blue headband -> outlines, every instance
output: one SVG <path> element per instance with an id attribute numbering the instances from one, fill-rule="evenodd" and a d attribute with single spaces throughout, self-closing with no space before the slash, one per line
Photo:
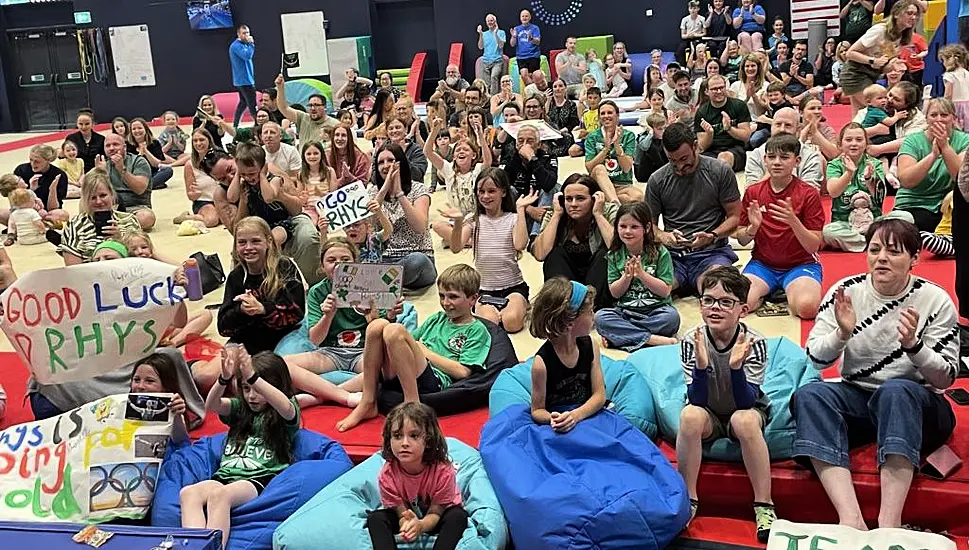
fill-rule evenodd
<path id="1" fill-rule="evenodd" d="M 587 286 L 575 281 L 571 281 L 572 290 L 569 302 L 569 306 L 570 310 L 577 314 L 582 305 L 588 292 L 588 288 Z"/>

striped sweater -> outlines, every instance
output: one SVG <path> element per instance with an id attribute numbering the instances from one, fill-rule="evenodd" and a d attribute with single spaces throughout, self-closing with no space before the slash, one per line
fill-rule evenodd
<path id="1" fill-rule="evenodd" d="M 883 296 L 874 289 L 869 276 L 864 274 L 846 278 L 832 286 L 822 302 L 816 322 L 807 340 L 807 354 L 818 370 L 829 367 L 843 355 L 840 370 L 843 381 L 873 392 L 888 379 L 899 378 L 915 381 L 938 393 L 953 384 L 958 368 L 959 341 L 955 306 L 945 290 L 922 278 L 911 276 L 908 286 L 897 296 Z M 849 339 L 843 342 L 840 337 L 834 309 L 834 292 L 843 285 L 856 313 L 857 323 Z M 919 342 L 914 353 L 902 351 L 898 330 L 901 309 L 913 306 L 919 313 L 917 333 Z"/>

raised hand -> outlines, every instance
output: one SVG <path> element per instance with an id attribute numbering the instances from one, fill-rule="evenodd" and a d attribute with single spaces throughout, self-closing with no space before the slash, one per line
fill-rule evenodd
<path id="1" fill-rule="evenodd" d="M 32 190 L 36 190 L 39 188 L 39 184 L 42 174 L 34 174 L 29 181 L 29 188 Z"/>
<path id="2" fill-rule="evenodd" d="M 597 214 L 604 215 L 605 196 L 603 192 L 598 191 L 593 194 L 594 205 L 593 203 L 593 215 Z"/>
<path id="3" fill-rule="evenodd" d="M 917 345 L 917 336 L 918 324 L 920 317 L 918 310 L 912 307 L 906 307 L 900 311 L 900 319 L 898 328 L 899 336 L 899 342 L 903 348 L 910 349 Z"/>
<path id="4" fill-rule="evenodd" d="M 849 173 L 854 174 L 857 170 L 857 165 L 848 155 L 844 154 L 841 157 L 845 171 Z"/>
<path id="5" fill-rule="evenodd" d="M 847 340 L 852 334 L 857 325 L 857 318 L 852 303 L 851 298 L 847 295 L 844 285 L 835 292 L 834 310 L 836 319 L 839 329 L 840 336 L 843 340 Z"/>
<path id="6" fill-rule="evenodd" d="M 464 215 L 459 208 L 451 206 L 445 206 L 447 207 L 438 210 L 439 214 L 443 217 L 453 220 L 464 220 Z"/>
<path id="7" fill-rule="evenodd" d="M 560 191 L 554 195 L 552 203 L 553 214 L 558 215 L 562 214 L 563 210 L 562 202 L 563 200 L 563 195 Z"/>
<path id="8" fill-rule="evenodd" d="M 104 155 L 96 155 L 95 160 L 95 166 L 97 169 L 107 171 L 107 163 L 106 159 Z"/>
<path id="9" fill-rule="evenodd" d="M 284 78 L 282 74 L 280 74 L 275 78 L 274 83 L 277 88 L 283 86 L 285 82 Z"/>
<path id="10" fill-rule="evenodd" d="M 748 340 L 745 332 L 741 332 L 738 336 L 730 355 L 729 362 L 730 368 L 734 370 L 738 370 L 742 368 L 743 364 L 750 352 L 752 342 Z"/>
<path id="11" fill-rule="evenodd" d="M 696 329 L 694 334 L 696 367 L 699 370 L 705 370 L 709 364 L 709 356 L 705 341 L 705 328 L 701 326 Z"/>
<path id="12" fill-rule="evenodd" d="M 539 196 L 537 191 L 533 187 L 530 191 L 528 195 L 524 195 L 519 197 L 516 201 L 516 210 L 521 210 L 526 208 L 534 204 L 538 200 Z"/>
<path id="13" fill-rule="evenodd" d="M 748 216 L 749 227 L 755 231 L 759 229 L 763 221 L 763 213 L 759 204 L 758 201 L 754 200 L 748 206 L 747 212 Z"/>

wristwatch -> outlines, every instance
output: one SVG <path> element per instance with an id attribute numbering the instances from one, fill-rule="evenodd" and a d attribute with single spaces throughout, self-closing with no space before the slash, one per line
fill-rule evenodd
<path id="1" fill-rule="evenodd" d="M 869 65 L 870 66 L 874 68 L 875 58 L 873 57 L 869 57 L 868 63 Z"/>

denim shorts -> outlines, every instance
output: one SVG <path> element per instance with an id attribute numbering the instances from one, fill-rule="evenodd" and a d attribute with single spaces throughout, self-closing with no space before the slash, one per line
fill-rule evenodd
<path id="1" fill-rule="evenodd" d="M 316 350 L 316 353 L 321 355 L 330 360 L 338 371 L 351 372 L 353 373 L 358 372 L 357 368 L 361 363 L 363 355 L 363 348 L 350 348 L 324 347 Z"/>
<path id="2" fill-rule="evenodd" d="M 717 266 L 730 266 L 739 259 L 729 246 L 722 246 L 693 252 L 686 252 L 671 250 L 674 270 L 674 278 L 681 288 L 691 288 L 695 290 L 696 284 L 701 275 L 710 268 Z"/>
<path id="3" fill-rule="evenodd" d="M 823 270 L 820 263 L 813 263 L 801 265 L 790 269 L 773 269 L 758 261 L 754 260 L 750 260 L 743 270 L 743 274 L 748 274 L 756 277 L 766 283 L 768 287 L 768 295 L 779 289 L 785 289 L 795 280 L 802 277 L 806 277 L 821 283 Z"/>

